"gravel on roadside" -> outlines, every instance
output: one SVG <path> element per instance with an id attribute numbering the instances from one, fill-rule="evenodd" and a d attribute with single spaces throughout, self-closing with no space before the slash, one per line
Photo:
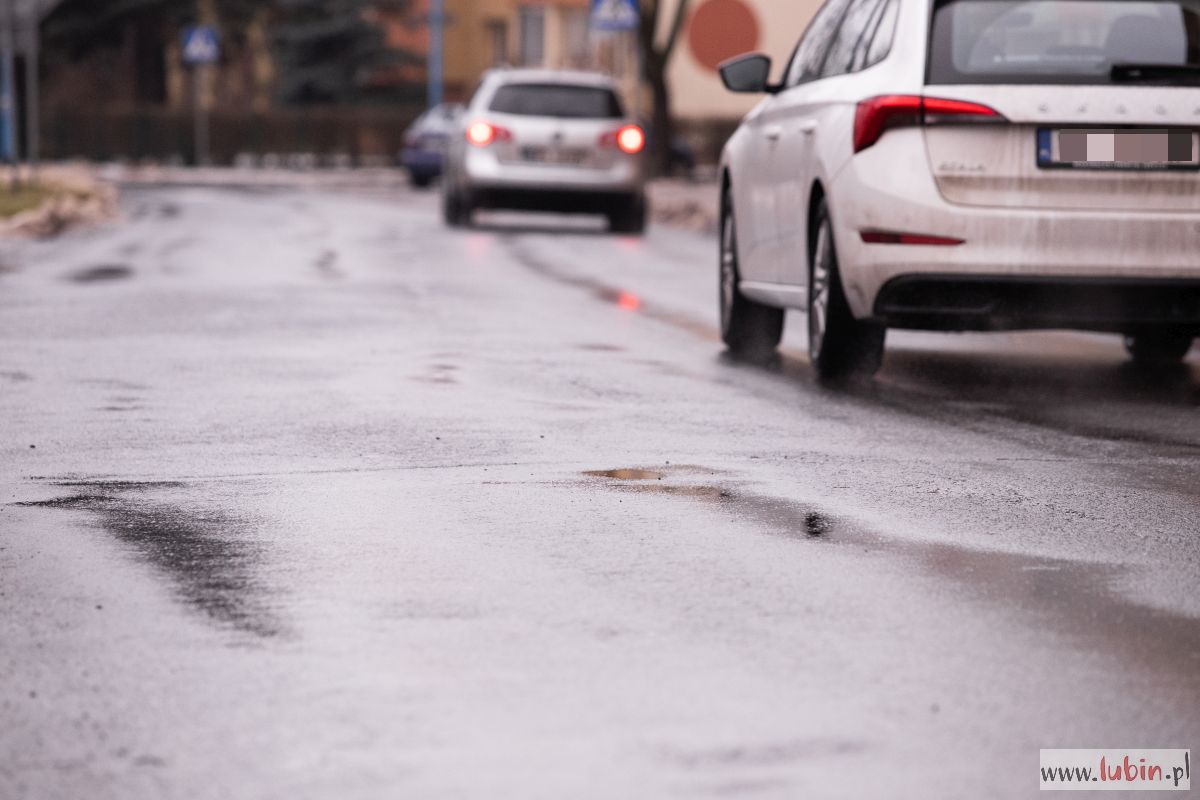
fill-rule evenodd
<path id="1" fill-rule="evenodd" d="M 117 218 L 117 186 L 121 184 L 225 186 L 234 184 L 262 187 L 308 187 L 312 188 L 396 191 L 408 186 L 404 171 L 388 168 L 307 170 L 284 169 L 212 168 L 199 169 L 164 166 L 97 165 L 73 163 L 43 166 L 40 171 L 40 181 L 57 189 L 51 197 L 37 209 L 22 213 L 0 223 L 0 235 L 50 236 L 77 225 Z M 718 193 L 716 180 L 669 178 L 648 182 L 647 193 L 652 223 L 708 234 L 716 233 L 718 219 Z"/>
<path id="2" fill-rule="evenodd" d="M 649 183 L 647 189 L 652 222 L 708 234 L 715 233 L 718 225 L 719 193 L 715 180 L 696 181 L 672 178 L 655 180 Z"/>
<path id="3" fill-rule="evenodd" d="M 18 213 L 7 219 L 0 220 L 0 237 L 13 236 L 50 237 L 75 226 L 98 223 L 118 217 L 117 191 L 115 187 L 99 178 L 95 167 L 82 163 L 40 165 L 35 178 L 25 172 L 21 179 L 34 182 L 45 190 L 47 198 L 35 207 Z"/>

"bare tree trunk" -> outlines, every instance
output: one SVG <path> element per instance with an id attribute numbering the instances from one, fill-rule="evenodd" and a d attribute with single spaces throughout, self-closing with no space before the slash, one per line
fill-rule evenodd
<path id="1" fill-rule="evenodd" d="M 651 174 L 662 176 L 669 174 L 671 145 L 673 136 L 673 125 L 667 71 L 671 56 L 686 18 L 689 0 L 676 0 L 665 41 L 657 42 L 659 16 L 664 0 L 643 0 L 641 22 L 638 33 L 638 42 L 641 55 L 643 78 L 650 87 L 653 104 L 650 135 Z"/>
<path id="2" fill-rule="evenodd" d="M 651 171 L 654 176 L 667 176 L 670 172 L 670 154 L 673 135 L 673 123 L 669 90 L 664 69 L 656 63 L 648 72 L 646 77 L 651 89 L 653 108 L 649 141 L 651 145 Z"/>

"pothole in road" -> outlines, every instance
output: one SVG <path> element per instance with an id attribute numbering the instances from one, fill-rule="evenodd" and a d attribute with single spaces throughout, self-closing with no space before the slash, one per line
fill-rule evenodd
<path id="1" fill-rule="evenodd" d="M 126 265 L 112 264 L 95 266 L 79 270 L 72 274 L 69 279 L 77 283 L 91 283 L 127 279 L 133 274 L 133 269 Z"/>
<path id="2" fill-rule="evenodd" d="M 617 468 L 619 469 L 599 470 L 592 470 L 584 471 L 583 474 L 592 477 L 596 477 L 611 478 L 621 480 L 661 480 L 666 476 L 662 473 L 638 468 Z"/>
<path id="3" fill-rule="evenodd" d="M 671 474 L 703 473 L 712 474 L 713 470 L 692 465 L 677 465 L 661 472 L 639 468 L 628 468 L 583 471 L 585 476 L 614 479 L 625 482 L 607 485 L 610 490 L 642 494 L 656 494 L 686 498 L 732 506 L 741 513 L 773 529 L 781 529 L 792 535 L 801 534 L 808 538 L 825 537 L 837 528 L 836 520 L 825 513 L 784 500 L 769 497 L 739 494 L 727 488 L 709 484 L 662 482 Z"/>

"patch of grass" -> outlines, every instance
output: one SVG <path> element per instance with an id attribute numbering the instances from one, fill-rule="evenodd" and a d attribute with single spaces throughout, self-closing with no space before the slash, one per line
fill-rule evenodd
<path id="1" fill-rule="evenodd" d="M 0 186 L 0 219 L 8 219 L 22 212 L 36 208 L 54 194 L 54 189 L 43 185 L 36 185 L 24 184 L 13 192 L 8 186 Z"/>

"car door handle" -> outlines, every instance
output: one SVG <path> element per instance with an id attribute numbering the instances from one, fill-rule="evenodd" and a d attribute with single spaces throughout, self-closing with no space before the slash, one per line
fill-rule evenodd
<path id="1" fill-rule="evenodd" d="M 771 141 L 776 141 L 780 139 L 782 135 L 782 127 L 778 125 L 773 125 L 764 129 L 764 137 Z"/>
<path id="2" fill-rule="evenodd" d="M 816 131 L 818 124 L 816 120 L 805 120 L 799 124 L 799 131 L 804 134 L 809 135 L 813 134 Z"/>

